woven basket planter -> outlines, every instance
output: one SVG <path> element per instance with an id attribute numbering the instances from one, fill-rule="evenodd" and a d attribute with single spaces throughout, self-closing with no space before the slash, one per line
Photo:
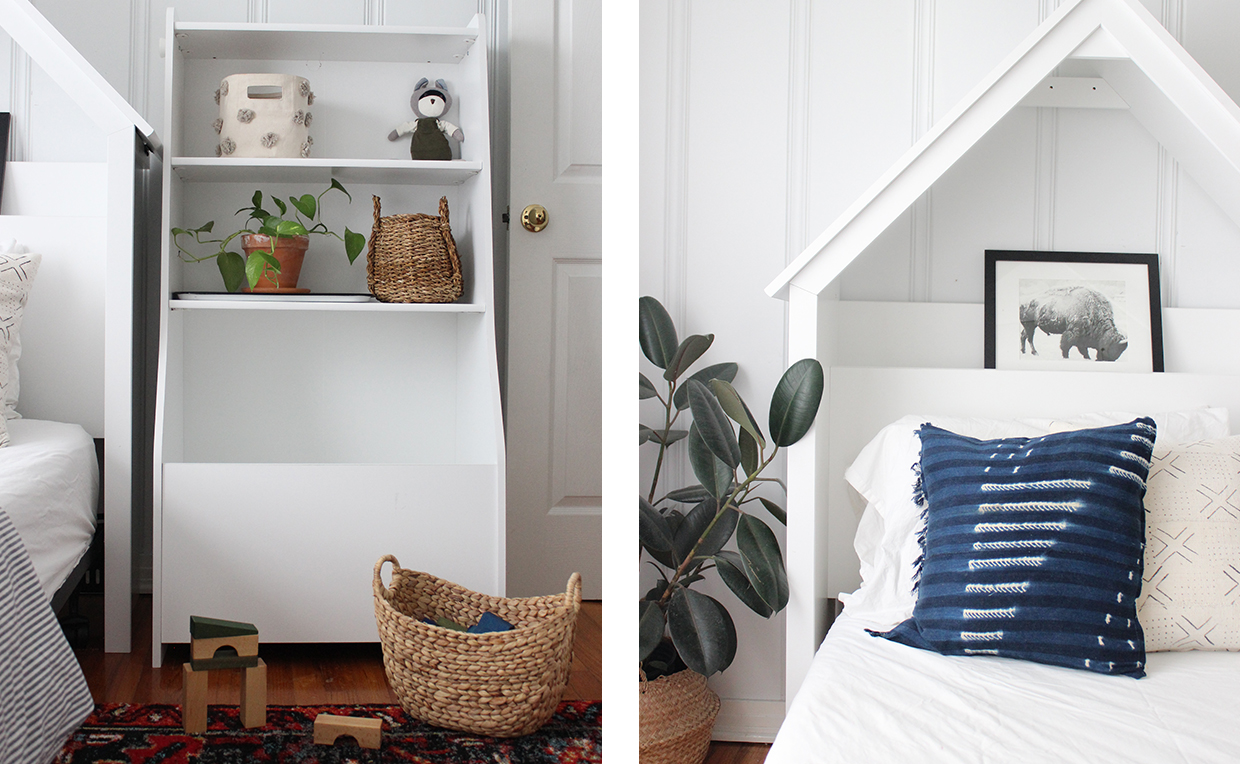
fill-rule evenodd
<path id="1" fill-rule="evenodd" d="M 566 593 L 531 598 L 503 598 L 481 594 L 428 574 L 401 568 L 396 558 L 388 554 L 375 563 L 373 584 L 376 617 L 388 680 L 403 709 L 415 718 L 446 728 L 495 737 L 513 737 L 529 734 L 545 724 L 557 708 L 569 679 L 577 617 L 581 601 L 581 576 L 576 572 L 569 578 Z M 461 624 L 475 623 L 484 612 L 494 613 L 515 626 L 511 631 L 471 634 L 425 623 L 420 619 L 445 617 Z M 380 574 L 385 562 L 393 563 L 391 586 L 384 586 Z"/>
<path id="2" fill-rule="evenodd" d="M 712 729 L 720 707 L 720 699 L 707 685 L 706 678 L 691 670 L 686 669 L 674 674 L 660 677 L 652 681 L 641 679 L 639 707 L 640 721 L 640 764 L 700 764 L 705 760 L 710 746 Z"/>

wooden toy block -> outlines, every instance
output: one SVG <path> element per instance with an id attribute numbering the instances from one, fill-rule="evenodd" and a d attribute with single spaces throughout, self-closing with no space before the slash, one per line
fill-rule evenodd
<path id="1" fill-rule="evenodd" d="M 243 669 L 240 700 L 242 725 L 246 728 L 262 727 L 266 725 L 267 698 L 267 667 L 263 659 L 258 659 L 257 666 Z"/>
<path id="2" fill-rule="evenodd" d="M 337 716 L 321 713 L 314 720 L 314 744 L 334 745 L 340 735 L 351 735 L 361 748 L 379 749 L 381 744 L 382 719 Z"/>
<path id="3" fill-rule="evenodd" d="M 207 728 L 207 697 L 208 675 L 206 671 L 195 671 L 190 664 L 186 663 L 183 668 L 183 681 L 182 704 L 183 725 L 186 733 L 193 734 L 205 732 Z"/>
<path id="4" fill-rule="evenodd" d="M 210 660 L 216 658 L 216 651 L 222 648 L 231 648 L 236 656 L 247 657 L 257 656 L 259 640 L 257 634 L 241 636 L 204 638 L 191 638 L 191 660 L 196 661 Z"/>
<path id="5" fill-rule="evenodd" d="M 253 668 L 257 666 L 259 659 L 257 655 L 249 656 L 239 656 L 234 648 L 226 646 L 216 650 L 213 657 L 200 660 L 190 660 L 195 671 L 205 671 L 219 669 Z"/>
<path id="6" fill-rule="evenodd" d="M 222 637 L 253 636 L 257 637 L 259 632 L 254 624 L 195 616 L 191 615 L 190 634 L 192 639 L 208 639 Z"/>

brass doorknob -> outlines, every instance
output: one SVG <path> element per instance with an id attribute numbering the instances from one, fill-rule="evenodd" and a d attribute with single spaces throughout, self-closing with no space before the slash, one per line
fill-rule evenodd
<path id="1" fill-rule="evenodd" d="M 546 228 L 548 221 L 548 212 L 543 206 L 536 204 L 532 204 L 525 207 L 521 215 L 521 222 L 523 227 L 530 232 L 538 232 Z"/>

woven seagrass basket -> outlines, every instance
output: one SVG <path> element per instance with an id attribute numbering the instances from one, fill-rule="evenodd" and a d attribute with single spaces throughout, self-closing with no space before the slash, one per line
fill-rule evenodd
<path id="1" fill-rule="evenodd" d="M 394 556 L 386 555 L 375 564 L 373 585 L 376 617 L 388 680 L 402 707 L 415 718 L 446 728 L 495 737 L 512 737 L 530 734 L 548 721 L 557 708 L 569 679 L 577 617 L 581 602 L 581 577 L 576 572 L 569 578 L 566 593 L 530 598 L 507 598 L 484 595 L 425 573 L 402 569 Z M 420 619 L 445 617 L 459 623 L 475 623 L 484 612 L 494 613 L 515 626 L 511 631 L 471 634 L 425 623 Z M 380 572 L 387 561 L 393 564 L 391 586 L 383 586 Z"/>
<path id="2" fill-rule="evenodd" d="M 707 685 L 706 678 L 692 670 L 687 669 L 647 682 L 643 673 L 640 682 L 639 716 L 640 720 L 639 743 L 641 764 L 701 764 L 708 754 L 713 726 L 720 707 L 720 699 Z"/>
<path id="3" fill-rule="evenodd" d="M 419 213 L 382 216 L 380 197 L 373 196 L 374 222 L 367 252 L 367 282 L 370 291 L 379 301 L 397 303 L 446 303 L 455 301 L 463 294 L 463 280 L 458 252 L 450 230 L 447 197 L 440 198 L 438 216 Z"/>

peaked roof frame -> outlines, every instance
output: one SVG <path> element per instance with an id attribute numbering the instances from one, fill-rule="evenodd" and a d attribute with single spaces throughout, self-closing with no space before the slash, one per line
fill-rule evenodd
<path id="1" fill-rule="evenodd" d="M 0 27 L 83 111 L 107 135 L 121 129 L 136 128 L 151 150 L 161 151 L 159 140 L 153 129 L 136 111 L 28 0 L 0 0 Z"/>
<path id="2" fill-rule="evenodd" d="M 1131 113 L 1179 162 L 1234 223 L 1240 226 L 1240 109 L 1138 0 L 1069 0 L 1048 18 L 821 234 L 765 289 L 768 295 L 787 299 L 792 285 L 818 295 L 947 170 L 1066 59 L 1086 61 L 1126 102 Z"/>

